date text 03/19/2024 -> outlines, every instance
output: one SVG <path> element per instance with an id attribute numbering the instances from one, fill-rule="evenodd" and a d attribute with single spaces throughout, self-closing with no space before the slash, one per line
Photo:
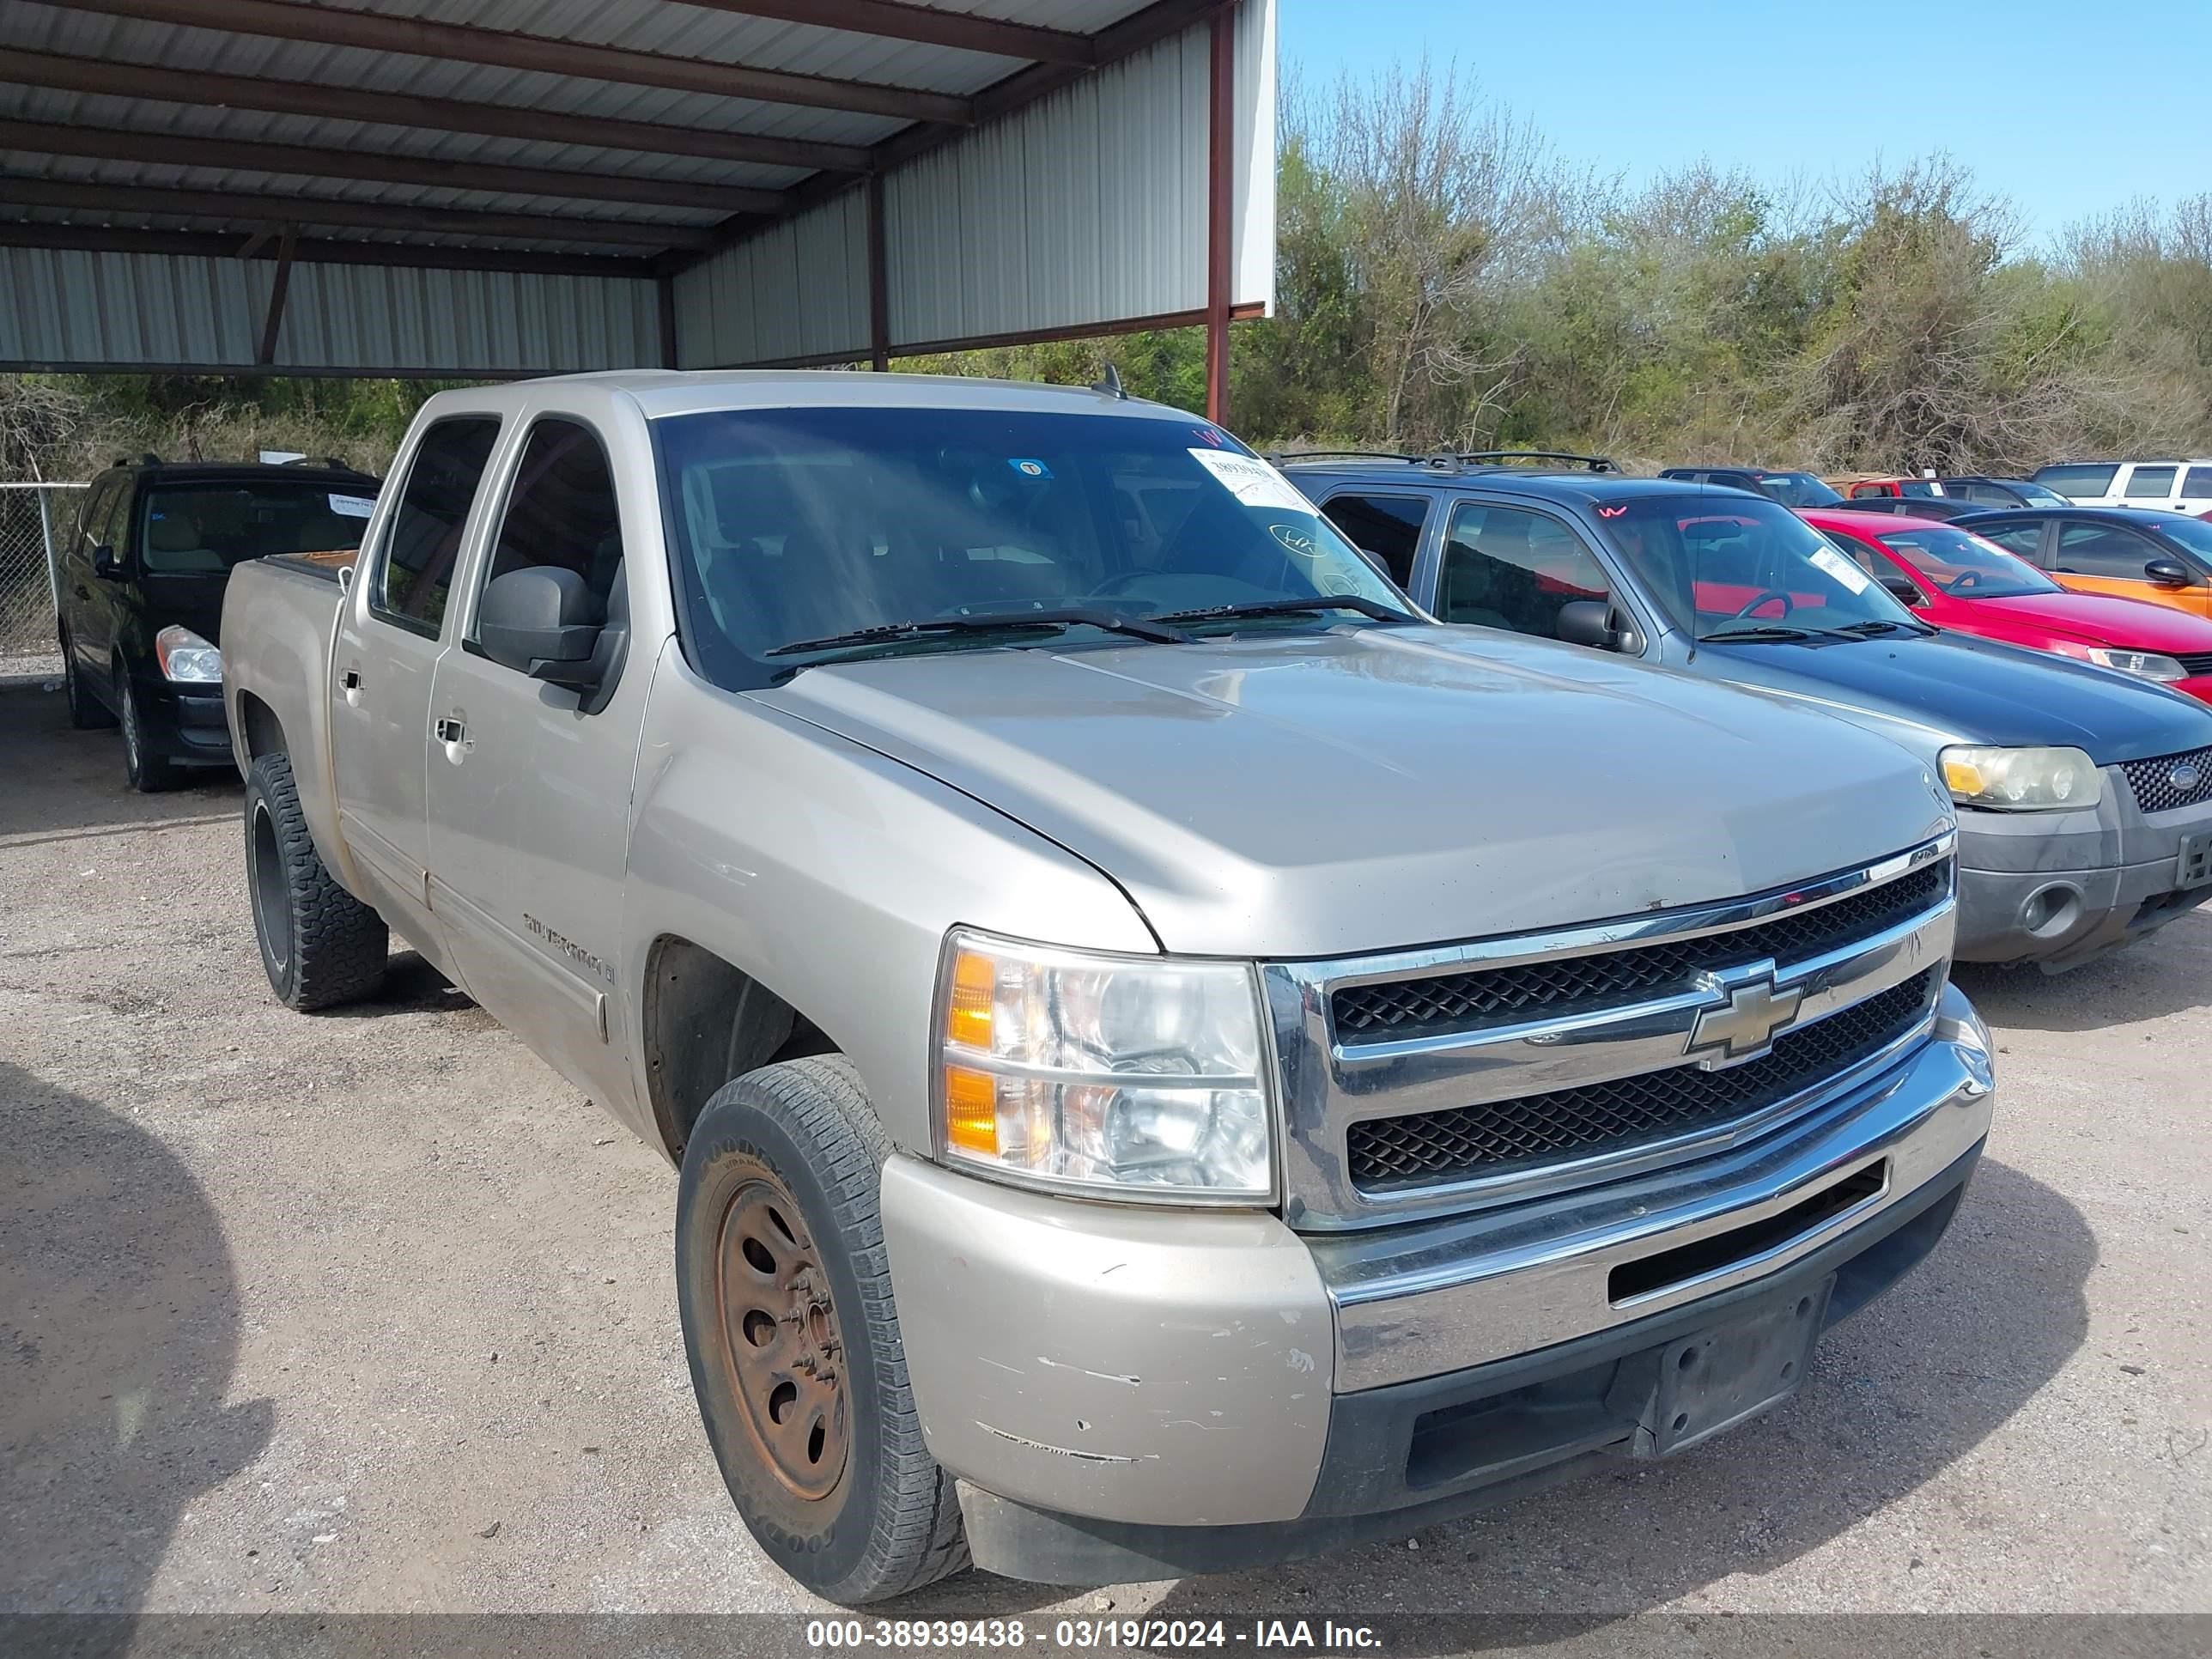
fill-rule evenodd
<path id="1" fill-rule="evenodd" d="M 808 1620 L 805 1644 L 814 1650 L 1018 1649 L 1032 1646 L 1047 1650 L 1226 1649 L 1233 1647 L 1315 1653 L 1374 1651 L 1383 1646 L 1380 1634 L 1370 1626 L 1302 1619 L 1252 1620 L 1248 1626 L 1219 1620 L 1192 1620 L 1065 1618 L 1033 1627 L 1022 1620 L 869 1620 L 849 1618 Z"/>

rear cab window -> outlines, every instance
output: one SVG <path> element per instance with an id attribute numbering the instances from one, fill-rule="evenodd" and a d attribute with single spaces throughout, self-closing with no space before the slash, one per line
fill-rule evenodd
<path id="1" fill-rule="evenodd" d="M 1346 491 L 1328 498 L 1323 512 L 1355 546 L 1377 556 L 1400 588 L 1412 589 L 1415 562 L 1431 507 L 1427 499 L 1419 495 Z"/>
<path id="2" fill-rule="evenodd" d="M 501 423 L 495 416 L 456 416 L 437 422 L 425 432 L 410 459 L 396 511 L 391 514 L 369 584 L 367 605 L 371 615 L 388 623 L 432 639 L 439 636 L 469 517 Z"/>

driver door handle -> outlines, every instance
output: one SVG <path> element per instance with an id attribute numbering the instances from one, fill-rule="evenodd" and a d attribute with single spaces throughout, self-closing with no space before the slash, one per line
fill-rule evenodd
<path id="1" fill-rule="evenodd" d="M 434 726 L 434 737 L 440 742 L 448 744 L 459 744 L 465 739 L 465 722 L 457 718 L 447 717 L 439 719 Z"/>

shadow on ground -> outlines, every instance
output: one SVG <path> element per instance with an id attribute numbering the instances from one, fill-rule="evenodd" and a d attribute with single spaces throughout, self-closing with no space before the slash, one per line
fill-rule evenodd
<path id="1" fill-rule="evenodd" d="M 1568 1617 L 1583 1628 L 1669 1603 L 1735 1574 L 1762 1575 L 1821 1547 L 1934 1478 L 2000 1430 L 2081 1346 L 2088 1328 L 2085 1286 L 2097 1253 L 2088 1224 L 2057 1192 L 2008 1166 L 1985 1160 L 1950 1231 L 1923 1265 L 1884 1297 L 1827 1334 L 1806 1389 L 1769 1417 L 1671 1461 L 1632 1463 L 1420 1533 L 1418 1553 L 1401 1543 L 1370 1547 L 1267 1571 L 1180 1581 L 1147 1615 L 1171 1619 L 1412 1613 Z M 1070 1593 L 969 1575 L 898 1601 L 901 1616 L 1010 1616 L 1047 1606 Z M 1465 1645 L 1462 1626 L 1437 1652 Z"/>
<path id="2" fill-rule="evenodd" d="M 236 1474 L 258 1455 L 272 1431 L 272 1401 L 225 1402 L 239 1339 L 240 1292 L 219 1219 L 191 1173 L 157 1139 L 119 1115 L 0 1061 L 0 1611 L 137 1612 L 180 1517 L 198 1495 Z M 120 1651 L 130 1629 L 87 1621 L 95 1651 Z"/>
<path id="3" fill-rule="evenodd" d="M 2098 1030 L 2212 1006 L 2212 905 L 2180 916 L 2154 935 L 2063 974 L 2051 976 L 2033 967 L 1998 968 L 1983 964 L 1957 964 L 1953 976 L 1991 1025 L 2062 1033 Z M 2176 957 L 2192 960 L 2201 971 L 2176 973 Z"/>
<path id="4" fill-rule="evenodd" d="M 149 795 L 134 792 L 126 780 L 121 738 L 113 729 L 78 731 L 70 726 L 64 697 L 32 683 L 0 688 L 0 777 L 38 779 L 39 788 L 0 788 L 0 836 L 18 846 L 69 841 L 91 844 L 120 833 L 180 823 L 237 820 L 241 783 L 228 766 L 193 770 L 185 787 Z"/>

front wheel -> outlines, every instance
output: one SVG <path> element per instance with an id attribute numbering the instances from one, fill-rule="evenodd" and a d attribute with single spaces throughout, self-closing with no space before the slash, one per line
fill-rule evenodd
<path id="1" fill-rule="evenodd" d="M 826 1055 L 763 1066 L 728 1084 L 708 1102 L 684 1152 L 677 1222 L 678 1291 L 688 1361 L 708 1438 L 737 1510 L 763 1550 L 803 1586 L 835 1602 L 852 1606 L 907 1592 L 964 1568 L 969 1560 L 952 1481 L 926 1450 L 908 1383 L 878 1211 L 880 1170 L 890 1148 L 854 1071 L 843 1058 Z"/>
<path id="2" fill-rule="evenodd" d="M 175 763 L 152 751 L 143 711 L 126 671 L 118 666 L 117 681 L 128 782 L 138 793 L 155 793 L 173 789 L 182 781 L 182 769 Z"/>
<path id="3" fill-rule="evenodd" d="M 368 996 L 382 984 L 389 954 L 389 932 L 380 915 L 340 887 L 324 864 L 307 830 L 288 757 L 279 752 L 258 757 L 246 773 L 244 811 L 247 878 L 257 937 L 266 975 L 280 1001 L 296 1011 L 311 1012 Z"/>

